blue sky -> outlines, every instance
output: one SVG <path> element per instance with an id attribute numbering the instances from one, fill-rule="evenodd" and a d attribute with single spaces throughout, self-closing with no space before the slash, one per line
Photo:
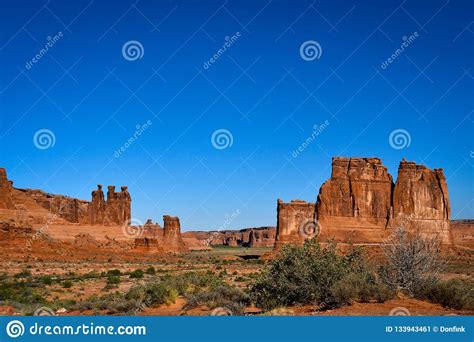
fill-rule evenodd
<path id="1" fill-rule="evenodd" d="M 315 201 L 320 186 L 330 175 L 331 156 L 379 156 L 396 179 L 398 163 L 403 157 L 445 171 L 450 193 L 453 218 L 474 218 L 474 200 L 473 21 L 474 3 L 467 1 L 317 1 L 103 1 L 97 0 L 68 2 L 52 0 L 1 3 L 0 22 L 0 160 L 17 187 L 29 187 L 86 199 L 97 184 L 128 185 L 132 198 L 132 217 L 143 221 L 149 218 L 160 221 L 163 214 L 180 215 L 183 230 L 251 227 L 276 224 L 276 198 Z M 54 146 L 39 149 L 34 142 L 35 133 L 44 128 L 54 134 Z M 219 129 L 230 131 L 232 144 L 222 149 L 215 148 L 210 137 Z M 398 128 L 410 140 L 395 148 L 390 144 L 389 135 Z M 318 56 L 301 55 L 300 48 L 307 41 L 317 41 Z M 123 55 L 122 48 L 129 41 L 139 41 L 139 56 Z M 312 136 L 316 136 L 295 158 L 293 152 Z M 138 136 L 134 131 L 149 121 L 150 125 Z M 318 135 L 313 135 L 314 125 L 323 125 Z M 217 58 L 207 68 L 203 65 L 217 54 Z M 132 138 L 118 157 L 114 154 Z M 41 51 L 49 41 L 54 41 L 45 53 Z M 406 42 L 403 52 L 395 52 Z M 223 52 L 222 46 L 232 40 Z"/>

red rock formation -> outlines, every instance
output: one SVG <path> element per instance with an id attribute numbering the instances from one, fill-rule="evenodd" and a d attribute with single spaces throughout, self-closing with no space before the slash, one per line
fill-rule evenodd
<path id="1" fill-rule="evenodd" d="M 275 229 L 253 229 L 250 231 L 249 238 L 249 247 L 271 247 L 274 245 L 275 239 Z"/>
<path id="2" fill-rule="evenodd" d="M 105 224 L 105 204 L 104 193 L 102 189 L 102 185 L 97 185 L 97 190 L 92 191 L 91 196 L 92 194 L 92 200 L 89 206 L 89 223 L 94 224 Z"/>
<path id="3" fill-rule="evenodd" d="M 0 209 L 15 209 L 15 206 L 13 202 L 12 195 L 12 184 L 7 178 L 6 170 L 4 168 L 0 168 Z"/>
<path id="4" fill-rule="evenodd" d="M 450 207 L 446 181 L 442 169 L 430 170 L 424 166 L 403 160 L 400 164 L 397 183 L 393 184 L 392 177 L 378 158 L 338 158 L 333 158 L 331 178 L 322 185 L 318 197 L 314 214 L 317 221 L 317 228 L 321 240 L 333 239 L 338 242 L 367 243 L 380 243 L 390 234 L 391 228 L 402 225 L 409 229 L 417 228 L 429 235 L 438 234 L 444 243 L 448 244 L 452 241 L 449 227 Z M 275 248 L 278 249 L 281 243 L 294 243 L 301 244 L 306 238 L 297 234 L 301 226 L 301 216 L 310 220 L 309 209 L 303 210 L 305 201 L 298 205 L 286 204 L 278 201 L 278 224 Z"/>
<path id="5" fill-rule="evenodd" d="M 163 235 L 163 240 L 162 247 L 164 251 L 169 252 L 184 252 L 189 251 L 183 240 L 181 234 L 180 226 L 180 222 L 178 217 L 172 217 L 168 215 L 164 215 L 163 218 L 164 222 Z"/>
<path id="6" fill-rule="evenodd" d="M 379 158 L 345 158 L 337 157 L 332 159 L 332 177 L 321 186 L 316 205 L 316 215 L 321 231 L 321 239 L 333 238 L 337 241 L 344 242 L 368 242 L 380 242 L 386 235 L 385 229 L 388 225 L 391 214 L 391 197 L 393 185 L 392 176 L 387 172 L 387 168 L 383 166 Z"/>
<path id="7" fill-rule="evenodd" d="M 446 180 L 442 169 L 429 169 L 423 165 L 419 165 L 413 162 L 402 160 L 399 165 L 398 175 L 393 194 L 393 224 L 396 225 L 402 224 L 411 227 L 416 227 L 429 234 L 439 234 L 444 243 L 451 243 L 452 239 L 449 232 L 450 204 Z"/>
<path id="8" fill-rule="evenodd" d="M 470 219 L 464 220 L 453 220 L 450 222 L 450 226 L 453 238 L 453 243 L 457 246 L 468 249 L 474 249 L 474 220 Z"/>
<path id="9" fill-rule="evenodd" d="M 377 158 L 342 158 L 333 158 L 331 178 L 322 185 L 318 198 L 317 206 L 318 208 L 318 215 L 325 216 L 359 217 L 368 218 L 380 218 L 386 221 L 389 217 L 390 213 L 391 201 L 392 177 L 387 171 L 386 167 L 382 165 L 381 160 Z"/>
<path id="10" fill-rule="evenodd" d="M 315 203 L 310 203 L 299 200 L 294 200 L 289 203 L 284 203 L 282 200 L 278 199 L 277 204 L 277 223 L 275 245 L 275 249 L 279 249 L 281 245 L 286 243 L 301 244 L 308 238 L 312 238 L 317 233 L 315 223 Z"/>

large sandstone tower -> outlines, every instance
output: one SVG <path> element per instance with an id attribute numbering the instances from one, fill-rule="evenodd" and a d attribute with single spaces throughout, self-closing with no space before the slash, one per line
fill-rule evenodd
<path id="1" fill-rule="evenodd" d="M 379 158 L 351 158 L 335 157 L 332 161 L 332 173 L 330 178 L 321 186 L 316 205 L 300 201 L 293 201 L 289 203 L 278 202 L 277 232 L 275 250 L 283 243 L 301 243 L 310 236 L 301 233 L 302 220 L 310 220 L 313 216 L 317 226 L 316 231 L 321 240 L 333 239 L 338 242 L 347 242 L 367 244 L 379 243 L 390 234 L 392 227 L 403 226 L 409 229 L 419 229 L 426 234 L 439 236 L 444 244 L 452 243 L 450 231 L 450 205 L 446 180 L 442 169 L 431 170 L 424 166 L 402 160 L 400 164 L 396 184 Z"/>
<path id="2" fill-rule="evenodd" d="M 180 222 L 178 217 L 173 217 L 168 215 L 164 215 L 163 218 L 164 222 L 163 235 L 163 240 L 162 244 L 163 250 L 167 251 L 176 252 L 182 252 L 189 251 L 185 244 L 182 238 L 181 233 L 180 226 Z"/>

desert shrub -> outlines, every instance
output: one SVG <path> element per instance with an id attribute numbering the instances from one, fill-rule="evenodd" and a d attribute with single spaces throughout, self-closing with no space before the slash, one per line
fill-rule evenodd
<path id="1" fill-rule="evenodd" d="M 73 286 L 73 282 L 71 280 L 67 280 L 63 282 L 62 285 L 63 288 L 71 288 Z"/>
<path id="2" fill-rule="evenodd" d="M 312 239 L 308 241 L 301 247 L 293 245 L 285 245 L 275 260 L 270 261 L 268 268 L 263 271 L 250 286 L 250 294 L 257 306 L 267 310 L 283 306 L 308 304 L 330 308 L 349 303 L 351 299 L 367 301 L 375 296 L 377 280 L 374 273 L 371 269 L 362 249 L 354 248 L 344 255 L 337 253 L 335 244 L 331 244 L 323 249 L 316 240 Z M 352 282 L 347 284 L 348 279 Z"/>
<path id="3" fill-rule="evenodd" d="M 28 270 L 24 270 L 14 275 L 14 278 L 28 278 L 32 276 L 31 272 Z"/>
<path id="4" fill-rule="evenodd" d="M 174 303 L 178 296 L 177 290 L 170 287 L 162 283 L 151 283 L 137 286 L 131 288 L 127 294 L 125 295 L 125 299 L 132 300 L 139 303 L 143 303 L 144 305 L 149 306 L 160 304 L 169 304 Z"/>
<path id="5" fill-rule="evenodd" d="M 122 274 L 120 270 L 116 269 L 111 269 L 113 270 L 108 270 L 107 275 L 112 276 L 120 276 Z"/>
<path id="6" fill-rule="evenodd" d="M 219 307 L 228 309 L 235 315 L 241 314 L 243 310 L 250 302 L 250 297 L 240 289 L 234 288 L 223 284 L 223 285 L 194 294 L 188 295 L 188 302 L 186 306 L 187 309 L 193 308 L 201 305 L 205 305 L 210 309 L 214 309 Z"/>
<path id="7" fill-rule="evenodd" d="M 416 290 L 430 279 L 436 279 L 438 275 L 446 266 L 441 254 L 441 239 L 437 236 L 427 236 L 418 229 L 410 231 L 403 227 L 399 227 L 394 230 L 390 236 L 382 245 L 382 250 L 388 262 L 386 266 L 381 269 L 381 275 L 385 283 L 391 287 L 395 287 L 413 296 Z"/>
<path id="8" fill-rule="evenodd" d="M 420 285 L 415 289 L 415 296 L 422 299 L 426 299 L 432 302 L 440 304 L 444 307 L 447 307 L 457 309 L 474 310 L 474 282 L 469 280 L 453 279 L 445 281 L 438 281 L 431 279 Z"/>
<path id="9" fill-rule="evenodd" d="M 44 295 L 43 286 L 42 284 L 37 284 L 24 281 L 20 281 L 16 279 L 11 280 L 5 280 L 0 282 L 0 301 L 15 302 L 19 303 L 32 304 L 46 304 L 47 301 Z"/>
<path id="10" fill-rule="evenodd" d="M 43 276 L 39 278 L 40 283 L 41 282 L 45 285 L 52 285 L 53 281 L 51 276 Z"/>
<path id="11" fill-rule="evenodd" d="M 107 279 L 107 285 L 116 285 L 120 284 L 120 280 L 121 281 L 119 276 L 117 276 L 109 275 Z"/>
<path id="12" fill-rule="evenodd" d="M 383 302 L 394 297 L 395 292 L 376 279 L 373 273 L 350 273 L 346 276 L 332 285 L 330 290 L 333 300 L 335 306 L 350 304 L 355 300 L 361 302 L 368 302 L 375 299 L 378 302 Z"/>
<path id="13" fill-rule="evenodd" d="M 145 272 L 146 274 L 151 275 L 155 275 L 156 273 L 156 271 L 154 267 L 152 266 L 151 266 L 147 268 Z"/>
<path id="14" fill-rule="evenodd" d="M 206 272 L 207 273 L 199 272 L 188 272 L 178 275 L 174 276 L 170 275 L 165 275 L 160 278 L 161 282 L 165 283 L 170 287 L 176 289 L 179 295 L 184 295 L 187 293 L 195 293 L 209 288 L 211 289 L 216 287 L 222 284 L 222 280 L 220 279 L 212 273 Z"/>
<path id="15" fill-rule="evenodd" d="M 139 269 L 135 270 L 130 273 L 130 278 L 140 279 L 144 277 L 144 273 L 143 270 Z"/>

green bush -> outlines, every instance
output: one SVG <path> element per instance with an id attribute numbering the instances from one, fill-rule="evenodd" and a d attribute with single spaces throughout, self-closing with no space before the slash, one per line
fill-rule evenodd
<path id="1" fill-rule="evenodd" d="M 120 276 L 122 274 L 120 270 L 116 269 L 111 269 L 113 270 L 109 270 L 107 273 L 107 275 L 112 276 Z"/>
<path id="2" fill-rule="evenodd" d="M 107 285 L 116 285 L 120 284 L 121 279 L 119 278 L 121 277 L 117 276 L 109 275 L 107 279 Z"/>
<path id="3" fill-rule="evenodd" d="M 137 269 L 130 273 L 130 278 L 139 279 L 143 278 L 144 277 L 144 273 L 143 270 L 139 269 Z"/>
<path id="4" fill-rule="evenodd" d="M 67 280 L 63 282 L 62 285 L 63 288 L 70 288 L 74 285 L 73 284 L 71 280 Z"/>
<path id="5" fill-rule="evenodd" d="M 155 275 L 156 273 L 156 271 L 154 267 L 152 266 L 150 266 L 150 268 L 149 266 L 145 272 L 146 274 L 151 275 Z"/>
<path id="6" fill-rule="evenodd" d="M 440 304 L 444 307 L 454 308 L 455 309 L 474 310 L 474 282 L 469 280 L 453 279 L 445 281 L 438 281 L 434 279 L 426 282 L 418 287 L 415 292 L 415 296 L 421 299 L 426 299 L 432 302 Z"/>
<path id="7" fill-rule="evenodd" d="M 188 295 L 188 302 L 186 306 L 187 309 L 193 308 L 201 305 L 205 305 L 210 309 L 214 309 L 219 307 L 228 309 L 235 315 L 241 314 L 246 306 L 250 303 L 250 297 L 240 289 L 234 288 L 223 284 L 221 286 L 194 294 Z"/>
<path id="8" fill-rule="evenodd" d="M 43 276 L 38 279 L 45 285 L 52 285 L 53 281 L 51 276 Z"/>
<path id="9" fill-rule="evenodd" d="M 256 305 L 266 310 L 284 306 L 311 304 L 320 307 L 330 308 L 348 304 L 353 300 L 368 301 L 372 299 L 382 300 L 385 296 L 377 296 L 380 285 L 377 280 L 375 274 L 371 269 L 362 249 L 354 248 L 344 255 L 337 252 L 335 244 L 331 244 L 323 249 L 316 240 L 305 241 L 304 246 L 287 245 L 283 246 L 281 251 L 275 260 L 270 261 L 268 268 L 262 272 L 250 286 L 250 294 Z"/>

